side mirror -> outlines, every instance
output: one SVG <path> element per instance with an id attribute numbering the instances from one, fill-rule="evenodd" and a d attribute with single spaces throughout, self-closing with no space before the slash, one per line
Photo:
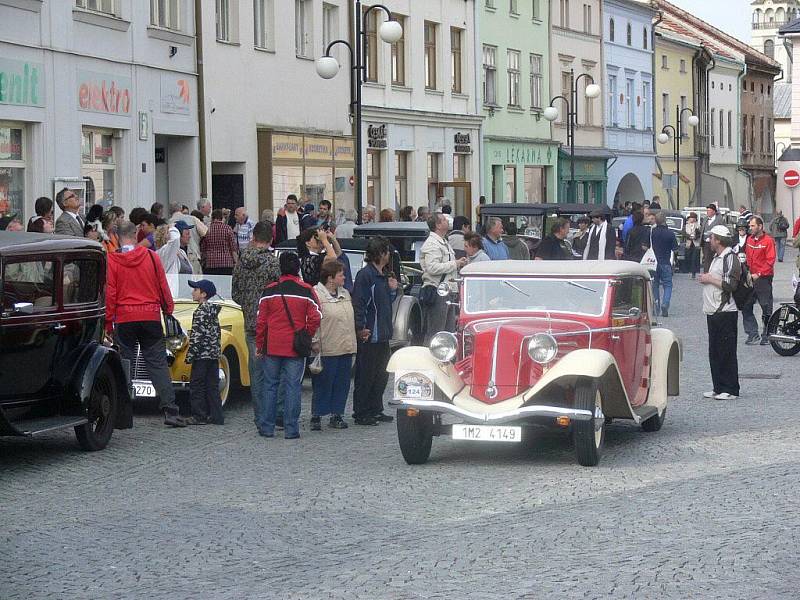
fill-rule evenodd
<path id="1" fill-rule="evenodd" d="M 628 315 L 632 318 L 639 318 L 641 314 L 641 310 L 637 307 L 630 307 Z"/>
<path id="2" fill-rule="evenodd" d="M 34 310 L 34 304 L 29 302 L 21 302 L 13 304 L 13 314 L 22 314 L 26 315 L 33 314 Z"/>

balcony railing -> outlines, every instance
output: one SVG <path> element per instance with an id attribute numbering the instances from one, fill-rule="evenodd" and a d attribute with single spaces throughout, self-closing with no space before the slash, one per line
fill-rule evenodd
<path id="1" fill-rule="evenodd" d="M 764 29 L 776 29 L 782 27 L 791 21 L 785 20 L 781 21 L 763 22 L 752 23 L 752 28 L 757 30 Z"/>

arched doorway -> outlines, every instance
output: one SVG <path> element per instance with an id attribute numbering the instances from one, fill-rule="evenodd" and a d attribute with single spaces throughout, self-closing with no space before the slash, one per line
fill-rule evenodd
<path id="1" fill-rule="evenodd" d="M 627 202 L 635 202 L 642 203 L 645 199 L 644 189 L 638 177 L 633 173 L 627 173 L 620 181 L 614 198 L 618 200 L 620 205 L 624 205 Z"/>

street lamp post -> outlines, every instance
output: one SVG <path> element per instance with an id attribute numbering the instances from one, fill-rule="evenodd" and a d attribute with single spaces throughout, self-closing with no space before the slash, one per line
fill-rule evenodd
<path id="1" fill-rule="evenodd" d="M 682 143 L 681 120 L 684 112 L 691 113 L 687 120 L 689 126 L 696 127 L 699 123 L 699 119 L 694 113 L 692 109 L 687 107 L 682 109 L 676 104 L 676 126 L 667 123 L 662 129 L 661 133 L 657 137 L 657 141 L 661 144 L 665 144 L 669 141 L 671 132 L 673 140 L 673 156 L 676 167 L 676 209 L 680 209 L 680 165 L 679 161 L 680 155 L 680 146 Z"/>
<path id="2" fill-rule="evenodd" d="M 563 101 L 566 106 L 567 143 L 570 147 L 570 182 L 568 196 L 571 201 L 575 202 L 575 130 L 577 123 L 578 89 L 577 85 L 581 78 L 587 78 L 588 82 L 584 92 L 587 98 L 593 99 L 598 97 L 601 92 L 600 86 L 594 83 L 590 74 L 584 73 L 575 78 L 574 68 L 570 70 L 570 98 L 559 95 L 552 98 L 549 105 L 544 111 L 543 115 L 546 120 L 553 122 L 559 117 L 559 111 L 553 104 L 559 99 Z"/>
<path id="3" fill-rule="evenodd" d="M 325 51 L 325 55 L 317 60 L 316 69 L 319 76 L 325 79 L 332 79 L 338 73 L 340 66 L 336 58 L 330 55 L 332 48 L 338 44 L 346 46 L 349 50 L 351 74 L 350 85 L 350 116 L 354 121 L 355 131 L 355 168 L 356 172 L 355 183 L 357 221 L 360 225 L 362 221 L 363 162 L 362 157 L 362 84 L 366 78 L 367 58 L 366 20 L 371 11 L 377 9 L 384 11 L 389 19 L 380 25 L 379 36 L 385 42 L 391 44 L 396 43 L 403 35 L 402 27 L 399 22 L 393 19 L 391 11 L 381 4 L 370 5 L 362 14 L 362 0 L 355 0 L 354 18 L 355 22 L 355 48 L 348 41 L 340 39 L 330 42 Z"/>

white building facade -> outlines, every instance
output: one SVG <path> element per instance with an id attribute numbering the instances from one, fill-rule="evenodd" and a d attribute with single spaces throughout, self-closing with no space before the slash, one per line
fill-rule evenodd
<path id="1" fill-rule="evenodd" d="M 617 157 L 611 161 L 608 171 L 608 202 L 622 205 L 629 201 L 641 203 L 645 199 L 651 199 L 653 194 L 653 174 L 655 169 L 653 96 L 654 92 L 653 67 L 654 38 L 652 25 L 653 11 L 642 3 L 629 0 L 605 0 L 603 4 L 605 76 L 604 89 L 606 97 L 605 116 L 605 129 L 606 145 Z"/>
<path id="2" fill-rule="evenodd" d="M 97 203 L 121 205 L 127 211 L 136 206 L 149 207 L 154 201 L 193 204 L 199 196 L 197 92 L 193 1 L 167 0 L 153 4 L 134 0 L 17 0 L 0 2 L 0 214 L 18 213 L 23 221 L 32 215 L 37 196 L 52 196 L 64 186 L 83 192 L 86 206 Z"/>
<path id="3" fill-rule="evenodd" d="M 207 184 L 214 208 L 246 206 L 251 219 L 256 220 L 264 209 L 277 210 L 283 206 L 287 195 L 294 194 L 300 199 L 318 205 L 321 200 L 329 200 L 339 209 L 355 208 L 355 156 L 349 112 L 349 56 L 345 47 L 339 46 L 333 52 L 342 66 L 339 75 L 330 81 L 322 79 L 316 74 L 315 60 L 323 55 L 328 43 L 336 39 L 349 40 L 349 1 L 340 0 L 229 0 L 224 2 L 203 2 L 202 20 L 206 111 Z"/>
<path id="4" fill-rule="evenodd" d="M 367 15 L 368 46 L 367 80 L 363 89 L 363 155 L 365 170 L 364 202 L 383 209 L 399 210 L 405 206 L 434 206 L 438 199 L 447 198 L 454 212 L 473 218 L 480 191 L 480 126 L 483 119 L 478 110 L 475 77 L 476 56 L 475 2 L 471 0 L 388 0 L 383 3 L 403 25 L 403 38 L 396 44 L 386 44 L 375 35 L 386 16 L 381 10 L 373 10 Z"/>

